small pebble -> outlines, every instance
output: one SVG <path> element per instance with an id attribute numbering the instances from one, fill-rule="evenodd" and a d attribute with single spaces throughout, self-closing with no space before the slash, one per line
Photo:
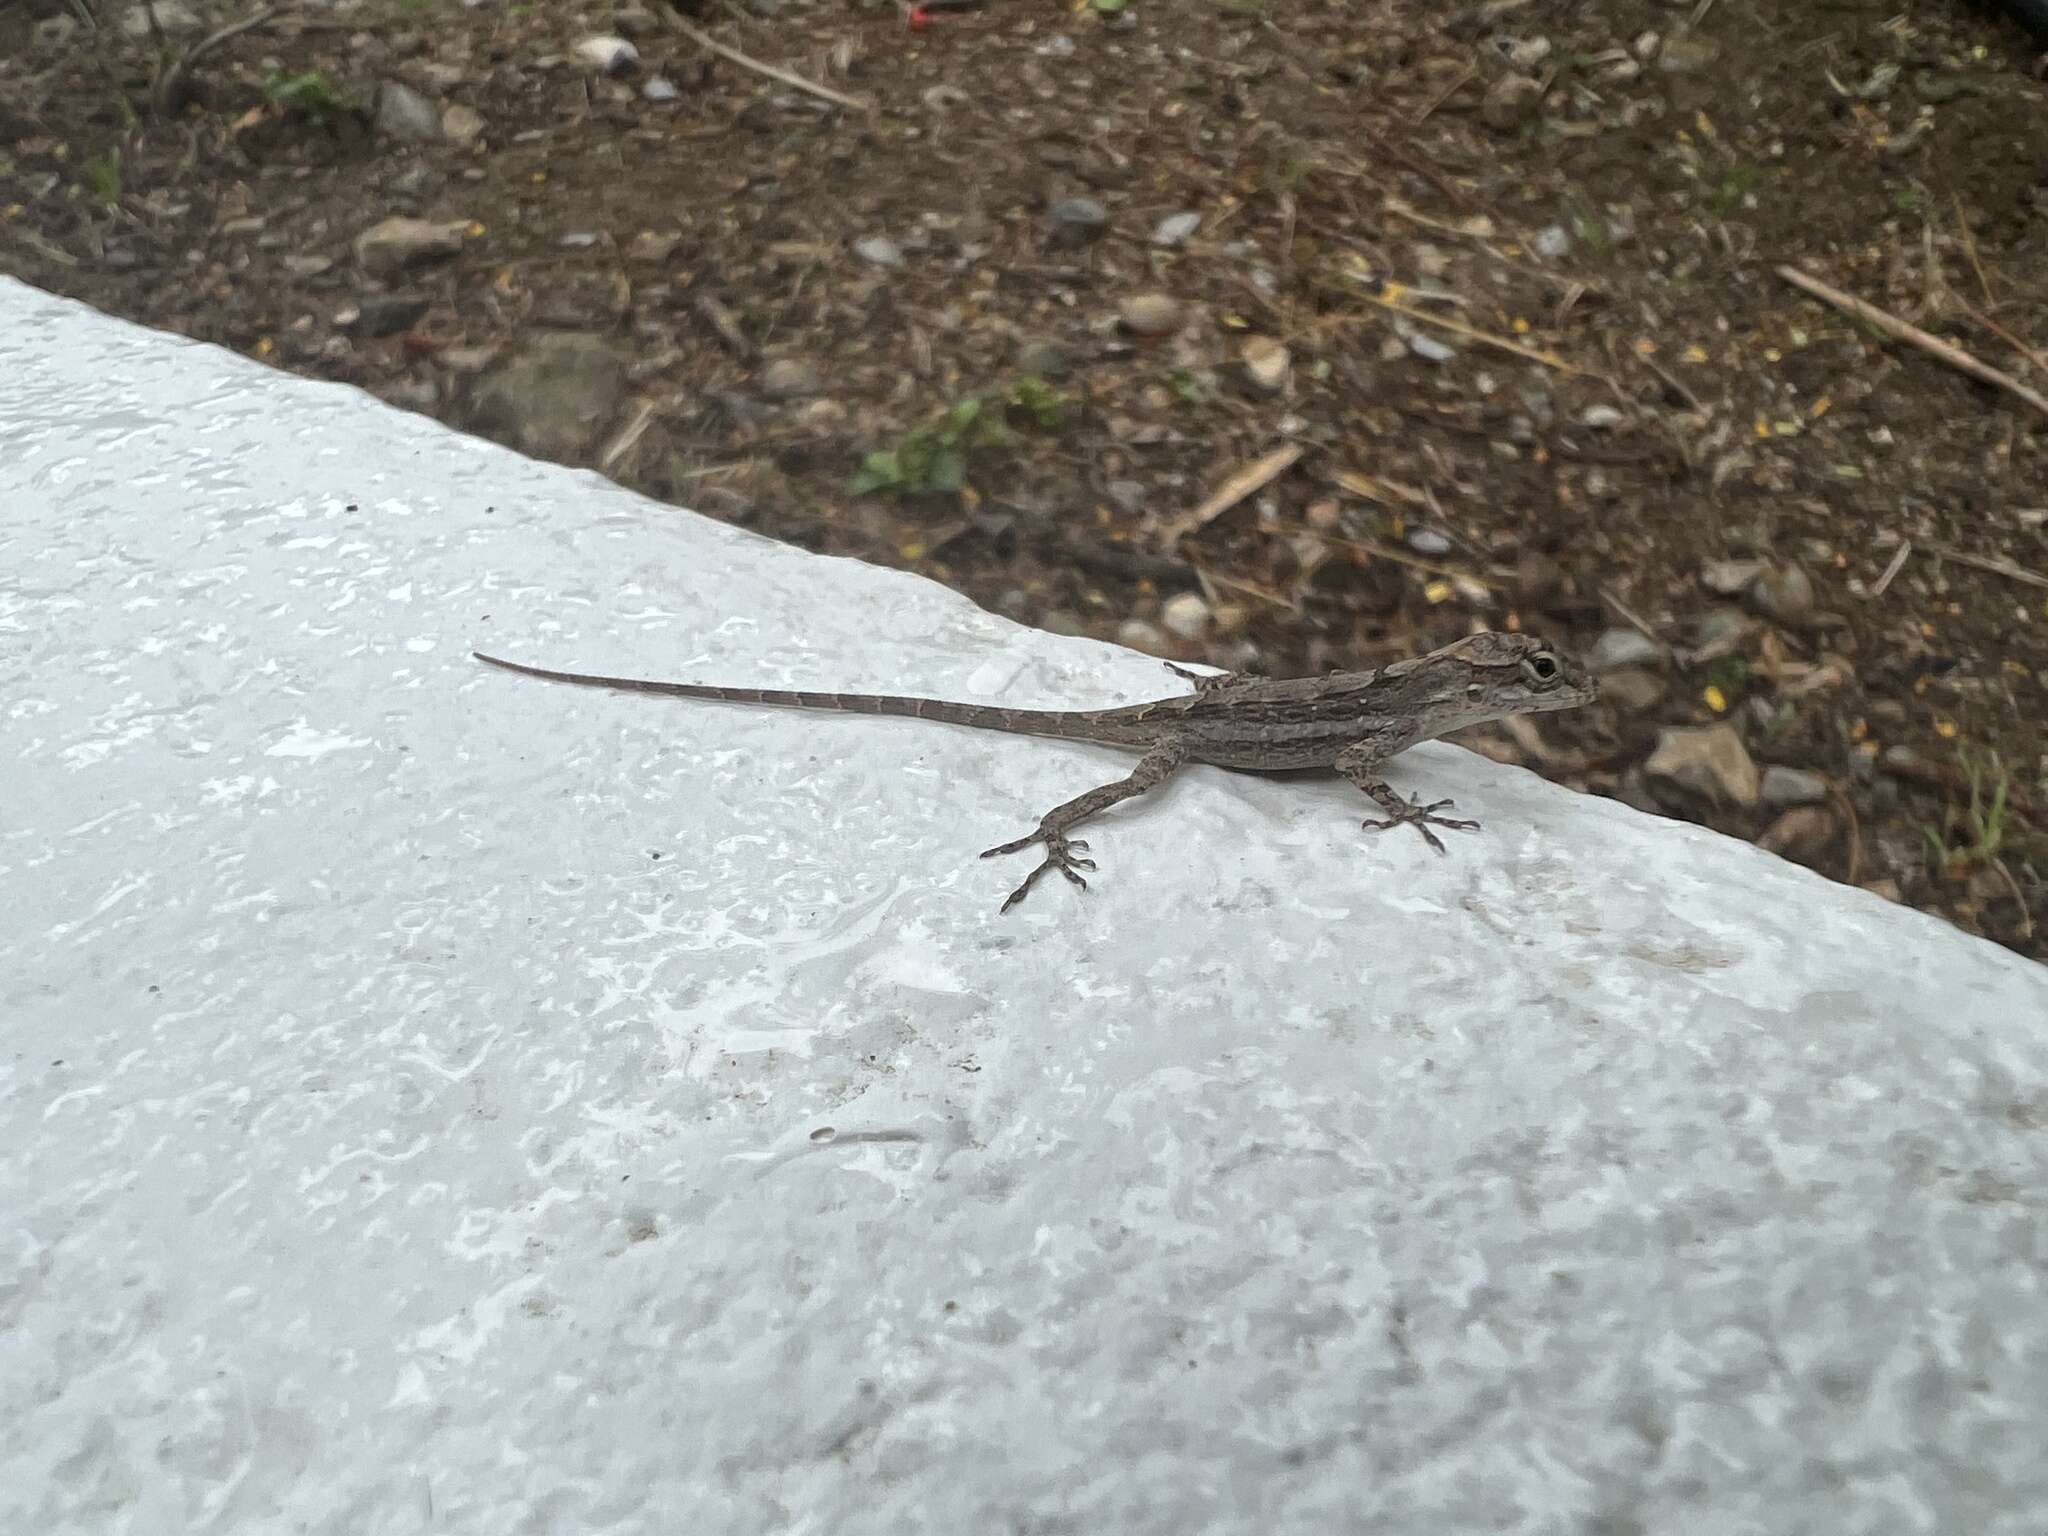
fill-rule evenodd
<path id="1" fill-rule="evenodd" d="M 1430 558 L 1440 558 L 1450 553 L 1452 546 L 1451 542 L 1442 532 L 1427 528 L 1413 528 L 1408 533 L 1405 539 L 1412 551 Z"/>
<path id="2" fill-rule="evenodd" d="M 1495 132 L 1508 133 L 1516 131 L 1536 116 L 1544 91 L 1539 82 L 1520 74 L 1508 74 L 1493 82 L 1481 100 L 1480 116 L 1483 123 Z"/>
<path id="3" fill-rule="evenodd" d="M 1048 211 L 1051 242 L 1056 245 L 1069 246 L 1085 244 L 1099 238 L 1107 228 L 1108 216 L 1104 206 L 1093 199 L 1082 197 L 1062 198 L 1053 203 Z"/>
<path id="4" fill-rule="evenodd" d="M 760 375 L 759 388 L 761 393 L 771 399 L 792 399 L 816 393 L 822 388 L 822 380 L 815 366 L 805 360 L 796 358 L 781 358 L 768 363 Z"/>
<path id="5" fill-rule="evenodd" d="M 870 236 L 857 241 L 854 246 L 855 253 L 872 265 L 888 269 L 901 269 L 905 263 L 904 253 L 896 243 L 882 236 Z"/>
<path id="6" fill-rule="evenodd" d="M 1126 297 L 1119 305 L 1119 319 L 1124 329 L 1134 335 L 1144 337 L 1163 337 L 1178 329 L 1181 322 L 1182 311 L 1178 301 L 1167 295 L 1155 293 L 1143 293 Z"/>
<path id="7" fill-rule="evenodd" d="M 1653 666 L 1661 663 L 1663 652 L 1659 645 L 1633 628 L 1615 627 L 1603 632 L 1586 654 L 1587 666 L 1598 675 L 1632 667 Z"/>
<path id="8" fill-rule="evenodd" d="M 1165 635 L 1158 627 L 1143 619 L 1131 618 L 1125 620 L 1118 628 L 1117 637 L 1120 642 L 1128 647 L 1155 655 L 1164 654 L 1168 648 Z"/>
<path id="9" fill-rule="evenodd" d="M 1289 348 L 1272 337 L 1252 336 L 1245 341 L 1241 350 L 1241 358 L 1246 375 L 1255 388 L 1266 394 L 1276 394 L 1286 386 L 1291 363 Z"/>
<path id="10" fill-rule="evenodd" d="M 1705 72 L 1718 60 L 1720 53 L 1719 45 L 1710 39 L 1687 34 L 1665 38 L 1658 57 L 1659 67 L 1666 73 L 1676 75 L 1691 75 Z"/>
<path id="11" fill-rule="evenodd" d="M 1202 215 L 1197 212 L 1178 212 L 1161 219 L 1152 232 L 1151 241 L 1156 246 L 1167 248 L 1176 248 L 1186 243 L 1200 226 Z"/>
<path id="12" fill-rule="evenodd" d="M 1783 624 L 1798 625 L 1812 613 L 1815 595 L 1811 580 L 1801 567 L 1789 564 L 1768 569 L 1749 590 L 1748 599 L 1758 612 Z"/>
<path id="13" fill-rule="evenodd" d="M 1213 618 L 1207 602 L 1197 593 L 1188 592 L 1175 595 L 1164 604 L 1161 613 L 1161 620 L 1167 630 L 1181 639 L 1192 640 L 1199 638 L 1208 628 Z"/>
<path id="14" fill-rule="evenodd" d="M 1766 569 L 1766 562 L 1759 560 L 1725 560 L 1712 562 L 1701 569 L 1701 580 L 1707 589 L 1722 597 L 1736 597 L 1745 592 Z"/>
<path id="15" fill-rule="evenodd" d="M 577 44 L 574 54 L 589 67 L 607 74 L 617 75 L 629 72 L 638 65 L 639 53 L 635 46 L 622 37 L 601 35 L 586 38 Z"/>
<path id="16" fill-rule="evenodd" d="M 1811 805 L 1826 800 L 1829 793 L 1827 781 L 1818 774 L 1780 765 L 1771 765 L 1764 768 L 1761 781 L 1761 798 L 1764 803 L 1776 807 Z"/>

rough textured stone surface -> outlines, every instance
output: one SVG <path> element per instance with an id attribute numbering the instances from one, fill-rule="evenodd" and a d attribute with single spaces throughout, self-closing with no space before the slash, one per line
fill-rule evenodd
<path id="1" fill-rule="evenodd" d="M 2048 972 L 1734 842 L 1567 793 L 1446 746 L 1403 758 L 1394 779 L 1487 822 L 1440 859 L 1410 836 L 1362 843 L 1350 786 L 1196 773 L 1090 829 L 1101 878 L 996 916 L 1016 869 L 972 856 L 1130 761 L 1101 748 L 557 688 L 476 667 L 473 644 L 547 662 L 714 679 L 908 689 L 1037 705 L 1151 697 L 1166 683 L 1155 660 L 1015 628 L 917 579 L 788 550 L 206 347 L 152 336 L 0 281 L 0 647 L 8 672 L 0 948 L 0 1529 L 9 1532 L 1118 1532 L 1962 1531 L 2022 1536 L 2048 1504 L 2048 1323 L 2038 1239 L 2048 1212 Z"/>

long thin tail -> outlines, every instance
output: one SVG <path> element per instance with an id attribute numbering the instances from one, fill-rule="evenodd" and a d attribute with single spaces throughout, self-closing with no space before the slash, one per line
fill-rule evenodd
<path id="1" fill-rule="evenodd" d="M 1121 711 L 1047 711 L 1017 710 L 921 698 L 748 688 L 636 679 L 542 668 L 472 651 L 477 660 L 508 671 L 563 683 L 701 700 L 910 718 L 1032 735 L 1100 740 L 1116 738 L 1103 730 L 1103 723 Z M 1149 737 L 1147 733 L 1131 738 L 1136 745 Z"/>

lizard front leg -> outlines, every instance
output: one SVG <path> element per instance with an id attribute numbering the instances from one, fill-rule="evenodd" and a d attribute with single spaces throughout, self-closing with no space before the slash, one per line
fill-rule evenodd
<path id="1" fill-rule="evenodd" d="M 1415 826 L 1429 846 L 1440 855 L 1447 850 L 1431 829 L 1433 825 L 1456 830 L 1479 830 L 1477 821 L 1441 817 L 1434 813 L 1454 806 L 1453 800 L 1445 799 L 1425 804 L 1402 799 L 1378 772 L 1387 755 L 1377 743 L 1365 742 L 1346 749 L 1335 760 L 1336 771 L 1367 794 L 1390 815 L 1384 820 L 1366 819 L 1361 826 L 1368 830 L 1384 830 L 1406 824 Z"/>
<path id="2" fill-rule="evenodd" d="M 1088 845 L 1065 834 L 1077 824 L 1119 802 L 1148 792 L 1169 777 L 1187 758 L 1186 746 L 1178 739 L 1166 739 L 1149 748 L 1128 777 L 1087 792 L 1045 813 L 1034 833 L 984 851 L 983 858 L 1018 852 L 1036 842 L 1045 844 L 1045 858 L 1005 900 L 1001 909 L 1005 912 L 1022 900 L 1046 871 L 1056 869 L 1069 881 L 1085 890 L 1087 882 L 1080 871 L 1095 869 L 1093 861 L 1085 857 Z"/>

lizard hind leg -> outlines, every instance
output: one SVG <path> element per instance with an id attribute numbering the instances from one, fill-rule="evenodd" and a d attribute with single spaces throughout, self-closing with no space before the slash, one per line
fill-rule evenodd
<path id="1" fill-rule="evenodd" d="M 1097 868 L 1087 856 L 1087 842 L 1067 837 L 1068 830 L 1110 806 L 1149 791 L 1170 776 L 1186 759 L 1185 747 L 1177 741 L 1165 741 L 1150 747 L 1127 778 L 1094 789 L 1056 807 L 1041 818 L 1038 828 L 1027 835 L 984 851 L 981 857 L 986 858 L 1018 852 L 1036 843 L 1045 845 L 1045 858 L 1003 902 L 1004 913 L 1024 899 L 1038 880 L 1050 870 L 1057 870 L 1071 883 L 1084 890 L 1088 882 L 1080 872 Z"/>

